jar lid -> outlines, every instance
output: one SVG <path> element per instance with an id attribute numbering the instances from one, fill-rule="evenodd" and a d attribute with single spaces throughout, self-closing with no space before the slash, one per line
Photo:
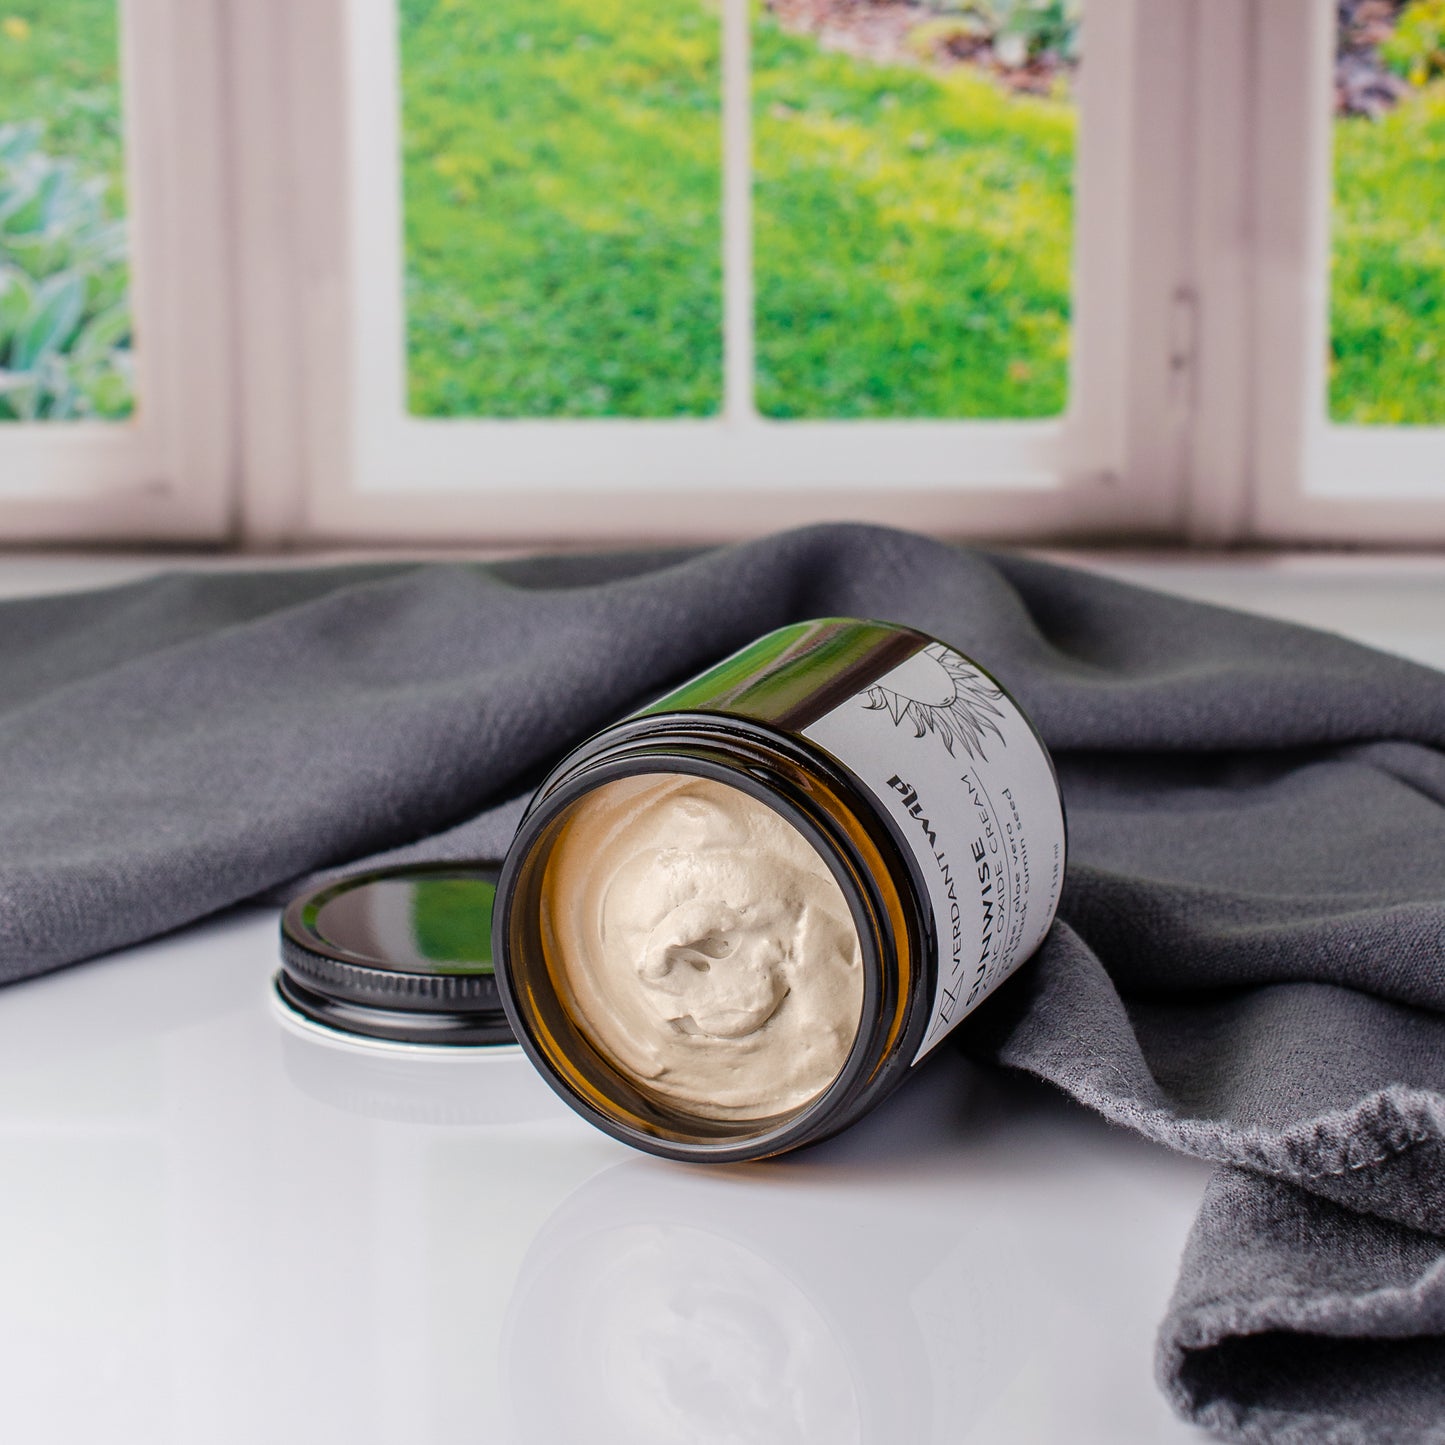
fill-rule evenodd
<path id="1" fill-rule="evenodd" d="M 500 864 L 490 861 L 415 865 L 366 871 L 330 882 L 293 900 L 281 920 L 281 967 L 274 979 L 276 992 L 283 1004 L 302 1019 L 356 1039 L 413 1045 L 494 1045 L 514 1042 L 498 993 L 491 950 L 492 913 Z"/>

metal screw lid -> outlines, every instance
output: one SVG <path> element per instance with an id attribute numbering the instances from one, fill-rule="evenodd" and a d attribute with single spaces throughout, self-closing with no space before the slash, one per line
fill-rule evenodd
<path id="1" fill-rule="evenodd" d="M 275 989 L 285 1005 L 307 1020 L 358 1038 L 409 1044 L 480 1045 L 513 1042 L 500 999 L 491 957 L 491 916 L 500 865 L 492 860 L 374 869 L 328 883 L 292 901 L 281 920 L 281 967 L 275 977 Z"/>

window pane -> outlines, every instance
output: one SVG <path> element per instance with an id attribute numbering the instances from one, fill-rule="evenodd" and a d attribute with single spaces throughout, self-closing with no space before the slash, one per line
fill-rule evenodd
<path id="1" fill-rule="evenodd" d="M 401 0 L 409 409 L 423 417 L 699 416 L 719 409 L 722 386 L 720 24 L 715 6 L 691 0 Z"/>
<path id="2" fill-rule="evenodd" d="M 117 0 L 0 0 L 0 422 L 126 418 L 134 406 L 120 103 Z"/>
<path id="3" fill-rule="evenodd" d="M 998 0 L 971 6 L 935 0 L 925 6 L 878 0 L 762 0 L 754 35 L 755 222 L 758 408 L 771 417 L 1034 418 L 1059 413 L 1067 403 L 1075 113 L 1072 97 L 1079 38 L 1078 0 Z"/>
<path id="4" fill-rule="evenodd" d="M 1329 414 L 1332 421 L 1362 424 L 1445 424 L 1445 0 L 1341 0 L 1337 56 Z"/>

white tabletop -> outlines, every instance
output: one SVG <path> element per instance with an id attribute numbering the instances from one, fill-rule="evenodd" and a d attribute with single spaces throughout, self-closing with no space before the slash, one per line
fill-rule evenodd
<path id="1" fill-rule="evenodd" d="M 468 1060 L 391 1056 L 325 1044 L 284 1026 L 270 999 L 277 915 L 248 908 L 158 942 L 0 992 L 0 1414 L 7 1438 L 28 1442 L 406 1442 L 849 1445 L 1165 1443 L 1203 1438 L 1173 1419 L 1151 1380 L 1153 1339 L 1208 1170 L 1099 1122 L 1038 1084 L 977 1070 L 946 1050 L 880 1110 L 836 1141 L 771 1164 L 709 1169 L 650 1160 L 592 1130 L 557 1101 L 514 1050 Z M 1445 666 L 1445 565 L 1423 563 L 1187 564 L 1090 558 L 1116 574 L 1327 625 Z M 114 579 L 116 563 L 0 563 L 0 592 Z"/>

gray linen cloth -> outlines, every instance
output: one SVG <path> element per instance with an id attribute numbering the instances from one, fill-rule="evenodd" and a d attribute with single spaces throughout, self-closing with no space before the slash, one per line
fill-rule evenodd
<path id="1" fill-rule="evenodd" d="M 962 1028 L 968 1049 L 1045 1078 L 1115 1122 L 1217 1163 L 1159 1342 L 1159 1379 L 1181 1413 L 1233 1439 L 1288 1442 L 1445 1441 L 1445 674 L 1315 632 L 1176 600 L 1037 561 L 957 550 L 904 532 L 824 526 L 710 551 L 209 575 L 173 574 L 105 591 L 0 604 L 0 981 L 40 974 L 365 857 L 462 857 L 504 848 L 528 788 L 567 745 L 772 627 L 820 614 L 883 617 L 931 631 L 994 669 L 1033 716 L 1058 761 L 1071 824 L 1069 868 L 1059 919 L 1039 956 Z"/>

